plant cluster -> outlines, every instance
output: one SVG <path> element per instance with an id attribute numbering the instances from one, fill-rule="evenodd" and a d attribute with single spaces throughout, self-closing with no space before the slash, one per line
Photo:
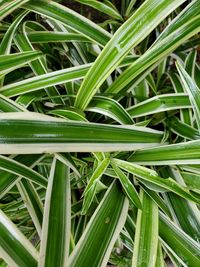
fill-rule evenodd
<path id="1" fill-rule="evenodd" d="M 200 68 L 199 64 L 200 0 L 144 0 L 103 1 L 91 0 L 59 1 L 47 0 L 0 0 L 0 194 L 1 200 L 0 223 L 0 266 L 41 267 L 104 267 L 108 266 L 129 267 L 150 267 L 181 266 L 200 267 L 200 110 Z"/>

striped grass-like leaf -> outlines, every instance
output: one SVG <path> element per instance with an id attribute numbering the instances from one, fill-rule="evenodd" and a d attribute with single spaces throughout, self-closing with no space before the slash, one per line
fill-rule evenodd
<path id="1" fill-rule="evenodd" d="M 68 254 L 69 254 L 70 232 L 71 214 L 70 184 L 69 169 L 66 165 L 59 161 L 54 158 L 51 168 L 51 172 L 48 181 L 48 185 L 45 200 L 44 215 L 42 227 L 42 232 L 40 249 L 39 264 L 40 267 L 45 266 L 63 266 L 67 266 Z"/>
<path id="2" fill-rule="evenodd" d="M 162 252 L 161 242 L 158 242 L 158 246 L 157 257 L 155 267 L 165 267 L 164 259 L 163 250 Z"/>
<path id="3" fill-rule="evenodd" d="M 107 4 L 106 2 L 104 3 L 93 0 L 75 0 L 75 1 L 80 3 L 86 5 L 90 6 L 110 16 L 111 17 L 112 17 L 119 20 L 123 20 L 121 16 L 118 11 L 112 3 L 108 2 Z"/>
<path id="4" fill-rule="evenodd" d="M 24 5 L 24 9 L 25 8 L 46 16 L 52 19 L 60 21 L 60 22 L 78 32 L 84 35 L 88 38 L 100 44 L 100 45 L 104 45 L 107 43 L 111 36 L 109 33 L 102 28 L 85 17 L 76 12 L 53 1 L 39 0 L 36 2 L 32 0 L 30 1 Z"/>
<path id="5" fill-rule="evenodd" d="M 5 34 L 2 41 L 1 40 L 0 47 L 0 54 L 5 54 L 5 55 L 10 53 L 10 51 L 14 35 L 17 29 L 17 28 L 23 19 L 28 13 L 29 12 L 25 11 L 20 14 L 19 15 L 14 21 Z"/>
<path id="6" fill-rule="evenodd" d="M 160 1 L 152 0 L 146 0 L 140 7 L 118 30 L 112 38 L 105 47 L 97 59 L 92 67 L 87 74 L 77 95 L 75 103 L 76 106 L 81 109 L 85 109 L 96 92 L 105 80 L 118 65 L 131 49 L 143 40 L 161 21 L 177 7 L 185 1 L 183 0 L 175 1 L 171 2 L 164 0 Z"/>
<path id="7" fill-rule="evenodd" d="M 191 194 L 190 194 L 189 190 L 188 190 L 179 184 L 171 178 L 167 178 L 165 179 L 160 177 L 154 170 L 138 165 L 118 159 L 112 159 L 116 165 L 124 170 L 129 172 L 133 174 L 137 177 L 141 178 L 141 183 L 143 179 L 145 182 L 150 182 L 150 184 L 166 189 L 173 192 L 178 195 L 189 200 L 199 203 L 200 201 L 200 200 Z"/>
<path id="8" fill-rule="evenodd" d="M 142 148 L 157 145 L 162 139 L 162 132 L 157 131 L 143 127 L 129 126 L 115 126 L 83 122 L 73 122 L 42 115 L 38 115 L 30 112 L 26 113 L 13 113 L 3 113 L 0 117 L 1 136 L 0 137 L 0 149 L 2 154 L 17 154 L 53 152 L 79 152 L 83 151 L 90 152 L 99 152 L 125 150 L 131 150 L 135 148 Z"/>
<path id="9" fill-rule="evenodd" d="M 116 181 L 114 181 L 107 191 L 104 197 L 101 201 L 98 207 L 94 213 L 78 243 L 70 256 L 69 266 L 72 267 L 84 266 L 82 265 L 89 266 L 102 267 L 106 266 L 111 252 L 117 238 L 121 230 L 124 225 L 127 215 L 128 209 L 128 201 L 125 197 Z"/>
<path id="10" fill-rule="evenodd" d="M 59 42 L 90 42 L 90 40 L 84 36 L 80 35 L 82 34 L 74 33 L 57 32 L 41 31 L 37 31 L 35 32 L 29 32 L 28 31 L 27 36 L 31 43 L 40 43 Z"/>
<path id="11" fill-rule="evenodd" d="M 27 208 L 35 226 L 39 236 L 41 236 L 42 221 L 43 215 L 43 204 L 37 192 L 31 182 L 25 179 L 21 179 L 17 184 L 17 187 L 24 202 Z"/>
<path id="12" fill-rule="evenodd" d="M 0 110 L 4 112 L 12 112 L 27 111 L 26 108 L 20 105 L 11 99 L 8 98 L 2 95 L 0 95 Z"/>
<path id="13" fill-rule="evenodd" d="M 191 104 L 194 111 L 195 116 L 197 125 L 200 132 L 200 90 L 196 84 L 195 82 L 184 69 L 181 64 L 177 62 L 177 64 L 176 65 L 182 81 L 186 92 L 188 93 Z"/>
<path id="14" fill-rule="evenodd" d="M 31 78 L 27 79 L 11 84 L 4 86 L 0 89 L 0 92 L 4 95 L 10 97 L 16 96 L 27 93 L 42 89 L 49 86 L 58 85 L 66 82 L 73 81 L 83 78 L 87 72 L 90 65 L 82 65 L 84 66 L 79 66 L 56 71 L 46 74 L 41 75 Z M 37 53 L 35 52 L 27 52 L 30 53 Z M 10 60 L 9 63 L 10 65 Z"/>
<path id="15" fill-rule="evenodd" d="M 12 1 L 4 0 L 6 1 L 1 1 L 0 6 L 0 20 L 2 20 L 7 16 L 13 12 L 15 10 L 27 2 L 29 1 L 27 0 L 10 0 Z"/>
<path id="16" fill-rule="evenodd" d="M 37 266 L 38 254 L 37 250 L 34 247 L 29 241 L 19 230 L 12 222 L 4 213 L 1 209 L 0 211 L 0 233 L 1 231 L 0 240 L 0 253 L 1 257 L 3 257 L 9 265 L 10 266 L 19 266 L 24 267 L 31 266 L 35 267 Z"/>
<path id="17" fill-rule="evenodd" d="M 106 97 L 98 96 L 100 97 L 97 96 L 93 98 L 93 99 L 86 110 L 91 111 L 106 115 L 106 116 L 110 117 L 115 120 L 121 124 L 133 124 L 133 122 L 130 116 L 126 110 L 116 101 L 112 99 Z"/>
<path id="18" fill-rule="evenodd" d="M 22 178 L 10 172 L 9 173 L 7 169 L 5 170 L 1 170 L 0 173 L 1 178 L 0 181 L 0 198 L 2 198 L 17 182 Z M 39 163 L 44 157 L 44 155 L 39 155 L 39 157 L 36 153 L 35 155 L 19 155 L 14 158 L 14 160 L 23 164 L 29 167 L 29 166 L 33 167 Z"/>
<path id="19" fill-rule="evenodd" d="M 196 190 L 200 192 L 200 174 L 188 172 L 186 172 L 185 171 L 181 173 L 182 176 L 185 182 L 190 189 Z"/>
<path id="20" fill-rule="evenodd" d="M 140 194 L 141 199 L 143 208 L 142 210 L 138 210 L 136 226 L 136 230 L 134 242 L 134 249 L 133 254 L 132 267 L 139 266 L 143 266 L 154 267 L 156 262 L 157 251 L 158 239 L 158 207 L 154 201 L 141 189 Z"/>
<path id="21" fill-rule="evenodd" d="M 23 24 L 23 34 L 17 35 L 16 34 L 15 41 L 15 42 L 18 47 L 22 52 L 29 51 L 34 51 L 34 49 L 32 45 L 29 41 L 27 37 L 25 31 L 26 33 L 25 26 L 27 24 Z M 45 66 L 41 60 L 42 59 L 38 59 L 36 60 L 29 63 L 29 64 L 33 71 L 36 75 L 42 75 L 47 73 L 46 67 Z M 53 96 L 59 96 L 59 94 L 56 88 L 52 87 L 48 87 L 50 88 L 46 89 L 47 93 L 50 97 Z M 59 97 L 52 101 L 59 104 L 63 104 L 64 103 Z"/>
<path id="22" fill-rule="evenodd" d="M 154 114 L 160 112 L 162 112 L 171 110 L 184 109 L 191 108 L 191 105 L 187 95 L 182 93 L 178 93 L 180 94 L 166 94 L 155 96 L 147 100 L 141 102 L 133 106 L 128 108 L 127 110 L 129 114 L 132 118 Z"/>
<path id="23" fill-rule="evenodd" d="M 195 204 L 185 200 L 176 195 L 172 193 L 169 192 L 165 194 L 165 195 L 167 199 L 167 203 L 170 208 L 172 215 L 174 219 L 181 227 L 184 231 L 186 233 L 192 237 L 192 238 L 198 242 L 200 241 L 200 231 L 199 233 L 200 225 L 200 212 Z M 179 171 L 171 167 L 166 167 L 161 170 L 161 173 L 166 176 L 168 175 L 169 176 L 173 178 L 178 182 L 184 185 L 184 180 L 183 180 Z"/>
<path id="24" fill-rule="evenodd" d="M 196 140 L 200 139 L 200 133 L 196 128 L 192 127 L 187 124 L 182 122 L 175 117 L 173 117 L 168 120 L 167 119 L 167 124 L 170 128 L 170 130 L 178 135 L 188 139 L 191 140 Z"/>
<path id="25" fill-rule="evenodd" d="M 180 27 L 186 22 L 192 18 L 193 18 L 200 14 L 199 8 L 200 0 L 197 0 L 193 1 L 184 8 L 175 18 L 172 23 L 170 23 L 168 27 L 166 27 L 164 31 L 160 34 L 157 40 L 157 41 L 164 38 L 168 35 L 173 32 Z"/>
<path id="26" fill-rule="evenodd" d="M 199 32 L 200 28 L 200 15 L 199 15 L 186 22 L 182 26 L 160 41 L 159 41 L 148 50 L 137 60 L 124 71 L 106 91 L 106 93 L 118 93 L 122 91 L 125 86 L 126 86 L 140 75 L 150 67 L 154 65 L 158 65 L 158 64 L 163 58 L 167 56 L 177 48 L 180 44 L 194 35 Z"/>
<path id="27" fill-rule="evenodd" d="M 82 214 L 86 214 L 88 210 L 95 195 L 96 191 L 97 185 L 101 177 L 104 173 L 108 166 L 110 162 L 111 161 L 107 158 L 104 159 L 104 160 L 98 163 L 98 165 L 94 171 L 92 175 L 89 179 L 89 181 L 85 189 L 84 194 L 84 198 L 82 210 Z"/>
<path id="28" fill-rule="evenodd" d="M 137 208 L 142 209 L 142 204 L 137 192 L 134 186 L 126 175 L 118 168 L 116 164 L 114 164 L 111 160 L 111 162 L 113 169 L 115 172 L 128 198 L 132 204 L 136 206 Z"/>
<path id="29" fill-rule="evenodd" d="M 165 164 L 172 165 L 193 164 L 200 164 L 200 141 L 199 139 L 194 141 L 184 142 L 176 144 L 172 144 L 163 146 L 156 147 L 152 149 L 146 149 L 138 151 L 137 151 L 130 156 L 129 160 L 135 163 L 147 165 L 167 165 Z"/>
<path id="30" fill-rule="evenodd" d="M 55 115 L 55 116 L 69 120 L 76 121 L 87 121 L 87 119 L 83 116 L 84 115 L 77 112 L 76 113 L 76 109 L 72 110 L 73 109 L 57 109 L 55 110 L 49 111 L 48 114 L 51 115 Z"/>
<path id="31" fill-rule="evenodd" d="M 7 55 L 0 55 L 0 73 L 3 73 L 8 72 L 28 63 L 31 61 L 36 59 L 42 56 L 42 53 L 38 51 L 33 51 L 35 52 L 30 52 L 18 53 Z"/>
<path id="32" fill-rule="evenodd" d="M 6 96 L 11 97 L 20 95 L 35 91 L 44 89 L 46 87 L 57 85 L 59 85 L 67 82 L 74 81 L 84 78 L 86 74 L 91 66 L 91 64 L 86 64 L 78 66 L 64 69 L 37 76 L 38 77 L 29 78 L 12 84 L 6 85 L 1 88 L 0 89 L 0 93 Z M 3 65 L 2 68 L 15 67 L 14 63 L 18 65 L 18 61 L 16 62 L 16 58 L 18 58 L 18 54 L 14 60 L 14 57 L 12 62 L 10 59 L 15 56 L 16 55 L 6 55 L 6 56 L 2 56 L 2 60 L 0 55 L 0 61 L 5 62 Z M 25 53 L 40 53 L 40 57 L 41 56 L 41 52 L 25 52 L 21 55 L 24 55 Z M 31 59 L 26 62 L 26 63 L 39 57 L 39 54 L 37 56 L 37 57 Z M 8 57 L 7 61 L 5 61 L 6 58 L 7 57 Z M 4 67 L 4 64 L 8 64 Z"/>
<path id="33" fill-rule="evenodd" d="M 3 170 L 4 170 L 18 176 L 21 176 L 27 179 L 44 187 L 48 186 L 47 185 L 47 179 L 41 175 L 37 172 L 28 167 L 21 163 L 20 163 L 13 159 L 9 158 L 5 156 L 0 155 L 0 169 Z"/>
<path id="34" fill-rule="evenodd" d="M 173 254 L 174 255 L 180 259 L 183 265 L 188 266 L 198 267 L 200 263 L 200 248 L 199 243 L 198 243 L 183 231 L 174 223 L 167 218 L 164 214 L 160 213 L 159 228 L 159 234 L 162 239 L 167 246 Z"/>

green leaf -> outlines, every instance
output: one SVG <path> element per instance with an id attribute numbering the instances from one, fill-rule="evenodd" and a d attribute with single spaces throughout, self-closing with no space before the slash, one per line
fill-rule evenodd
<path id="1" fill-rule="evenodd" d="M 100 2 L 95 0 L 75 0 L 75 1 L 85 5 L 87 5 L 96 9 L 99 11 L 104 13 L 116 19 L 121 20 L 122 20 L 122 18 L 118 11 L 117 10 L 114 5 L 111 5 L 113 4 L 109 2 L 109 5 L 105 3 Z"/>
<path id="2" fill-rule="evenodd" d="M 68 109 L 70 110 L 64 109 L 58 109 L 50 111 L 47 113 L 51 115 L 55 115 L 57 116 L 68 120 L 77 121 L 87 121 L 83 115 L 79 113 L 72 109 L 73 110 Z"/>
<path id="3" fill-rule="evenodd" d="M 17 184 L 17 187 L 24 202 L 27 208 L 35 226 L 37 230 L 39 236 L 41 236 L 42 221 L 43 215 L 43 204 L 37 192 L 32 184 L 32 183 L 25 179 L 21 179 Z"/>
<path id="4" fill-rule="evenodd" d="M 76 98 L 75 105 L 79 108 L 84 110 L 88 105 L 90 101 L 96 92 L 106 79 L 128 53 L 128 52 L 138 44 L 169 14 L 176 8 L 185 1 L 178 0 L 171 2 L 165 0 L 159 1 L 159 3 L 155 0 L 146 0 L 137 10 L 118 30 L 112 38 L 107 44 L 101 53 L 98 57 L 94 64 L 87 74 L 79 90 Z"/>
<path id="5" fill-rule="evenodd" d="M 18 53 L 7 55 L 0 55 L 0 72 L 2 73 L 14 70 L 15 69 L 30 62 L 31 61 L 36 59 L 42 56 L 42 53 L 38 51 L 33 51 L 35 52 L 30 52 Z"/>
<path id="6" fill-rule="evenodd" d="M 131 150 L 135 148 L 142 148 L 152 146 L 154 146 L 160 142 L 162 138 L 162 132 L 143 127 L 129 126 L 115 126 L 83 122 L 73 122 L 42 115 L 38 115 L 35 113 L 27 112 L 17 113 L 8 113 L 0 114 L 0 125 L 1 129 L 0 146 L 1 154 L 19 154 L 53 152 L 79 152 L 83 151 L 88 152 L 100 152 L 126 150 Z"/>
<path id="7" fill-rule="evenodd" d="M 43 15 L 48 17 L 52 19 L 60 21 L 63 24 L 82 34 L 93 41 L 97 42 L 101 45 L 105 45 L 107 43 L 111 36 L 109 33 L 102 28 L 85 17 L 76 12 L 71 9 L 68 8 L 53 1 L 39 0 L 36 2 L 33 0 L 27 2 L 23 7 L 27 9 Z"/>
<path id="8" fill-rule="evenodd" d="M 15 10 L 25 3 L 29 1 L 27 0 L 6 0 L 2 2 L 1 0 L 0 5 L 0 20 L 4 19 L 4 18 L 10 14 Z"/>
<path id="9" fill-rule="evenodd" d="M 172 193 L 169 192 L 165 194 L 165 195 L 168 201 L 167 201 L 173 216 L 175 222 L 177 222 L 181 227 L 184 231 L 186 233 L 192 237 L 192 238 L 198 242 L 200 241 L 200 231 L 199 233 L 200 225 L 200 212 L 195 204 L 185 200 L 176 195 Z M 181 176 L 180 171 L 173 168 L 167 167 L 160 170 L 161 174 L 166 176 L 168 175 L 173 178 L 178 182 L 184 185 L 184 181 Z"/>
<path id="10" fill-rule="evenodd" d="M 148 115 L 154 114 L 159 112 L 163 112 L 165 111 L 183 109 L 190 108 L 191 106 L 190 102 L 187 95 L 185 94 L 180 93 L 178 94 L 165 94 L 152 97 L 133 106 L 128 108 L 127 111 L 132 118 L 135 118 Z"/>
<path id="11" fill-rule="evenodd" d="M 155 66 L 159 64 L 161 60 L 167 56 L 172 52 L 182 43 L 200 31 L 200 17 L 199 15 L 186 22 L 174 31 L 163 39 L 159 40 L 140 57 L 124 71 L 106 91 L 106 93 L 118 93 L 122 91 L 130 82 L 134 82 L 140 75 L 150 67 L 155 65 Z"/>
<path id="12" fill-rule="evenodd" d="M 0 169 L 11 173 L 15 175 L 21 176 L 27 179 L 44 187 L 48 186 L 47 185 L 47 179 L 35 171 L 28 167 L 23 164 L 20 163 L 13 159 L 0 155 Z"/>
<path id="13" fill-rule="evenodd" d="M 92 202 L 96 191 L 97 183 L 99 182 L 101 177 L 104 173 L 108 166 L 110 162 L 111 161 L 107 158 L 104 159 L 104 160 L 98 163 L 98 165 L 94 171 L 92 175 L 89 179 L 89 181 L 85 189 L 84 194 L 84 198 L 82 210 L 82 214 L 86 214 L 86 213 L 90 206 Z"/>
<path id="14" fill-rule="evenodd" d="M 0 95 L 0 110 L 4 112 L 12 112 L 27 111 L 25 108 L 11 99 L 8 98 L 2 95 Z"/>
<path id="15" fill-rule="evenodd" d="M 193 1 L 189 4 L 178 14 L 173 21 L 173 23 L 170 23 L 168 27 L 166 27 L 162 33 L 159 36 L 157 40 L 163 39 L 168 35 L 173 32 L 180 27 L 186 22 L 200 14 L 199 5 L 200 1 L 198 0 L 194 0 L 196 1 Z"/>
<path id="16" fill-rule="evenodd" d="M 91 42 L 91 40 L 80 34 L 74 33 L 57 32 L 41 31 L 37 31 L 35 32 L 29 32 L 28 31 L 27 36 L 31 43 L 41 43 L 58 42 Z"/>
<path id="17" fill-rule="evenodd" d="M 198 267 L 200 264 L 200 245 L 183 231 L 178 227 L 164 215 L 165 214 L 160 213 L 159 228 L 159 234 L 162 239 L 167 246 L 168 247 L 169 247 L 171 252 L 177 257 L 182 260 L 182 264 L 184 264 L 187 266 Z"/>
<path id="18" fill-rule="evenodd" d="M 119 187 L 116 182 L 113 182 L 91 218 L 84 232 L 72 253 L 69 259 L 69 267 L 88 266 L 102 267 L 106 266 L 111 252 L 116 240 L 124 225 L 128 211 L 128 202 L 125 198 Z"/>
<path id="19" fill-rule="evenodd" d="M 195 140 L 197 141 L 182 142 L 182 143 L 166 145 L 164 146 L 160 146 L 150 149 L 145 149 L 138 151 L 137 151 L 130 156 L 129 161 L 133 161 L 135 163 L 147 165 L 171 165 L 192 164 L 200 164 L 200 140 Z"/>
<path id="20" fill-rule="evenodd" d="M 17 28 L 23 19 L 28 13 L 29 12 L 25 11 L 19 14 L 19 15 L 10 26 L 6 33 L 5 34 L 2 41 L 1 40 L 0 49 L 0 54 L 5 54 L 5 55 L 10 53 L 10 51 L 14 35 L 17 29 Z"/>
<path id="21" fill-rule="evenodd" d="M 179 62 L 178 61 L 176 65 L 184 87 L 186 92 L 188 93 L 191 104 L 194 112 L 196 121 L 199 130 L 200 132 L 200 90 L 193 79 L 187 73 Z"/>
<path id="22" fill-rule="evenodd" d="M 115 164 L 111 161 L 112 166 L 117 176 L 118 177 L 121 184 L 127 196 L 132 203 L 132 204 L 136 206 L 137 208 L 142 209 L 142 204 L 139 197 L 137 192 L 134 186 L 125 174 L 118 168 L 116 164 Z"/>
<path id="23" fill-rule="evenodd" d="M 50 86 L 62 84 L 66 82 L 72 81 L 80 79 L 84 77 L 88 70 L 89 64 L 85 65 L 84 65 L 65 69 L 52 72 L 27 79 L 11 84 L 2 87 L 0 90 L 1 93 L 6 96 L 11 97 L 42 89 L 43 89 Z M 28 53 L 36 53 L 34 52 L 25 52 Z M 10 65 L 10 60 L 9 63 Z"/>
<path id="24" fill-rule="evenodd" d="M 192 50 L 188 55 L 185 61 L 185 71 L 190 75 L 192 79 L 194 79 L 195 73 L 195 68 L 197 56 L 197 52 L 196 50 Z"/>
<path id="25" fill-rule="evenodd" d="M 187 188 L 185 188 L 179 184 L 171 178 L 161 178 L 154 170 L 138 165 L 122 160 L 116 159 L 112 159 L 116 165 L 124 170 L 133 174 L 137 177 L 141 178 L 141 183 L 143 181 L 142 180 L 147 181 L 153 184 L 169 190 L 182 197 L 195 202 L 200 203 L 200 199 L 197 198 L 192 195 Z"/>
<path id="26" fill-rule="evenodd" d="M 181 173 L 184 180 L 187 185 L 190 189 L 196 190 L 200 190 L 200 174 L 198 174 L 187 172 L 183 172 Z"/>
<path id="27" fill-rule="evenodd" d="M 176 134 L 181 136 L 190 140 L 192 140 L 196 139 L 196 140 L 200 139 L 200 132 L 196 129 L 192 127 L 187 124 L 182 122 L 175 117 L 173 117 L 168 120 L 167 119 L 167 124 L 172 132 L 176 133 Z"/>
<path id="28" fill-rule="evenodd" d="M 40 250 L 39 263 L 39 267 L 46 266 L 50 267 L 53 266 L 66 266 L 69 252 L 70 232 L 71 201 L 70 198 L 70 184 L 69 169 L 66 165 L 59 161 L 54 158 L 51 168 L 51 172 L 49 177 L 47 190 L 45 200 L 44 215 L 42 227 L 42 233 Z"/>
<path id="29" fill-rule="evenodd" d="M 138 210 L 136 226 L 136 230 L 134 242 L 134 247 L 132 265 L 133 267 L 138 266 L 143 266 L 154 267 L 156 262 L 157 251 L 158 239 L 158 207 L 148 195 L 141 189 L 140 194 L 143 208 L 142 210 Z"/>
<path id="30" fill-rule="evenodd" d="M 74 161 L 73 160 L 73 159 L 70 154 L 71 153 L 60 154 L 56 153 L 58 154 L 55 154 L 55 156 L 58 160 L 62 162 L 75 172 L 77 176 L 80 177 L 81 175 Z"/>
<path id="31" fill-rule="evenodd" d="M 101 96 L 97 96 L 93 98 L 86 110 L 96 112 L 107 116 L 110 117 L 115 120 L 121 124 L 133 124 L 133 122 L 130 116 L 122 106 L 116 101 L 112 99 L 105 97 Z"/>
<path id="32" fill-rule="evenodd" d="M 0 209 L 0 233 L 1 231 L 0 240 L 0 253 L 2 258 L 7 262 L 9 266 L 15 266 L 26 267 L 28 266 L 37 267 L 38 253 L 31 243 L 29 241 L 18 229 L 6 215 Z"/>
<path id="33" fill-rule="evenodd" d="M 128 16 L 130 14 L 133 7 L 136 2 L 136 0 L 130 0 L 129 3 L 129 4 L 126 10 L 125 16 Z"/>
<path id="34" fill-rule="evenodd" d="M 165 267 L 165 262 L 164 264 L 165 260 L 164 262 L 164 256 L 162 251 L 161 242 L 158 242 L 158 246 L 157 257 L 155 267 Z"/>
<path id="35" fill-rule="evenodd" d="M 19 34 L 15 36 L 15 42 L 17 46 L 22 52 L 29 51 L 34 51 L 34 49 L 32 45 L 29 41 L 26 35 L 26 29 L 25 25 L 26 25 L 24 22 L 23 27 L 23 34 Z M 41 60 L 39 59 L 36 60 L 31 62 L 30 61 L 30 66 L 35 74 L 38 75 L 46 74 L 48 72 L 45 66 Z M 52 86 L 53 87 L 48 87 L 46 90 L 47 93 L 50 97 L 51 99 L 51 96 L 59 96 L 59 94 L 56 88 Z M 55 99 L 54 98 L 52 102 L 54 102 L 58 104 L 62 104 L 64 103 L 59 97 Z"/>
<path id="36" fill-rule="evenodd" d="M 0 198 L 2 198 L 16 183 L 18 181 L 22 178 L 16 175 L 11 172 L 9 172 L 6 170 L 1 170 L 0 173 L 1 178 L 0 181 Z M 39 163 L 44 157 L 44 155 L 39 155 L 39 157 L 36 153 L 36 155 L 19 155 L 14 158 L 15 161 L 24 164 L 25 166 L 29 166 L 33 167 Z"/>

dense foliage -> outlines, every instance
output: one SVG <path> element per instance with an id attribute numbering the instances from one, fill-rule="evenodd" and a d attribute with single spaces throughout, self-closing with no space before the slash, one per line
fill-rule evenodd
<path id="1" fill-rule="evenodd" d="M 0 266 L 41 267 L 96 267 L 100 266 L 139 267 L 189 266 L 200 267 L 200 91 L 199 40 L 200 24 L 200 0 L 144 0 L 103 1 L 91 0 L 57 1 L 46 0 L 0 0 L 0 183 L 1 210 L 0 215 Z"/>

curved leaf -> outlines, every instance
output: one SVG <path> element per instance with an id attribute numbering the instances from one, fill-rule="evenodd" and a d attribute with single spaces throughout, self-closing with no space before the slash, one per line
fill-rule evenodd
<path id="1" fill-rule="evenodd" d="M 140 7 L 118 30 L 112 38 L 105 47 L 87 74 L 78 92 L 75 104 L 77 107 L 84 110 L 85 109 L 96 92 L 106 79 L 128 53 L 128 52 L 144 39 L 161 21 L 177 7 L 185 1 L 178 0 L 171 2 L 164 0 L 160 1 L 152 0 L 146 0 Z"/>

